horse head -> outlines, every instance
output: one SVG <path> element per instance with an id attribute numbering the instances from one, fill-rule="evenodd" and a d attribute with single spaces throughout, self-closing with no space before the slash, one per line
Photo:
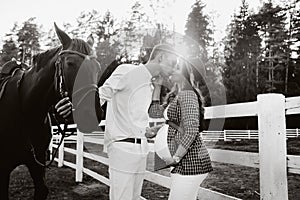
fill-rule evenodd
<path id="1" fill-rule="evenodd" d="M 101 70 L 100 64 L 97 62 L 95 54 L 92 47 L 94 42 L 92 35 L 89 36 L 86 42 L 80 39 L 72 39 L 63 31 L 54 24 L 56 32 L 62 45 L 62 48 L 59 54 L 56 64 L 56 75 L 57 79 L 56 84 L 56 89 L 63 98 L 66 94 L 71 98 L 73 105 L 73 115 L 74 121 L 81 132 L 90 132 L 96 130 L 100 121 L 102 112 L 99 101 L 98 87 L 97 86 L 99 74 Z"/>

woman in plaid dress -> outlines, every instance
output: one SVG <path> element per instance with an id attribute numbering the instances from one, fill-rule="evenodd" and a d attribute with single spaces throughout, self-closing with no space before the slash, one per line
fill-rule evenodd
<path id="1" fill-rule="evenodd" d="M 200 135 L 202 128 L 200 125 L 203 118 L 203 112 L 202 97 L 200 91 L 195 87 L 195 83 L 192 65 L 187 60 L 172 76 L 171 80 L 175 83 L 173 89 L 176 87 L 175 97 L 167 99 L 167 111 L 166 111 L 169 122 L 168 135 L 167 139 L 170 152 L 173 157 L 165 161 L 169 164 L 173 166 L 171 170 L 171 188 L 169 196 L 169 200 L 196 200 L 198 188 L 201 183 L 212 169 L 211 161 L 207 150 Z M 165 106 L 160 105 L 160 98 L 162 78 L 158 77 L 153 82 L 154 87 L 152 103 L 149 109 L 150 118 L 151 117 L 155 118 L 163 116 Z M 155 136 L 155 127 L 147 130 L 146 136 L 151 137 Z M 172 95 L 168 95 L 168 97 L 172 97 Z"/>

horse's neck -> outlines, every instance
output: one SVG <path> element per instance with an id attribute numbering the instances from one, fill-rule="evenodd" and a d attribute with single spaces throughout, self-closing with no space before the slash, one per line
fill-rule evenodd
<path id="1" fill-rule="evenodd" d="M 23 109 L 30 111 L 30 109 L 38 110 L 43 113 L 47 112 L 50 106 L 54 103 L 55 99 L 54 81 L 55 71 L 55 60 L 51 59 L 49 62 L 42 66 L 34 66 L 25 74 L 21 83 L 21 87 L 20 92 L 22 101 L 22 105 Z"/>

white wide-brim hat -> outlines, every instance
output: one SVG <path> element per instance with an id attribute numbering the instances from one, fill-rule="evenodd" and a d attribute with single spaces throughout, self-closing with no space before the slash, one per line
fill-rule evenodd
<path id="1" fill-rule="evenodd" d="M 168 133 L 168 129 L 169 125 L 168 124 L 164 124 L 159 130 L 155 139 L 154 145 L 154 149 L 156 153 L 162 160 L 171 159 L 172 157 L 168 147 L 167 138 Z"/>

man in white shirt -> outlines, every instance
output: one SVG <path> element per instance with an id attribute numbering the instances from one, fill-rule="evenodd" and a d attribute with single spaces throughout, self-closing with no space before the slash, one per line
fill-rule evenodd
<path id="1" fill-rule="evenodd" d="M 144 65 L 137 66 L 132 64 L 123 64 L 118 67 L 99 89 L 101 105 L 107 101 L 106 127 L 105 130 L 104 149 L 107 150 L 109 163 L 110 193 L 110 200 L 136 200 L 140 199 L 144 177 L 146 170 L 146 163 L 148 151 L 148 147 L 147 140 L 145 136 L 146 129 L 149 125 L 148 109 L 151 103 L 152 97 L 152 90 L 151 78 L 157 76 L 162 76 L 167 78 L 174 72 L 178 59 L 175 51 L 171 45 L 161 44 L 154 47 L 151 54 L 148 62 Z"/>
<path id="2" fill-rule="evenodd" d="M 151 78 L 160 75 L 167 77 L 174 72 L 177 61 L 177 57 L 172 47 L 168 45 L 162 44 L 154 47 L 149 60 L 145 65 L 138 66 L 130 64 L 124 64 L 119 66 L 99 89 L 100 98 L 102 104 L 107 100 L 107 108 L 105 138 L 105 145 L 109 157 L 110 191 L 110 200 L 136 200 L 140 199 L 144 176 L 146 171 L 146 163 L 148 151 L 147 141 L 145 135 L 146 129 L 149 125 L 148 109 L 151 103 L 152 95 L 152 89 Z"/>

